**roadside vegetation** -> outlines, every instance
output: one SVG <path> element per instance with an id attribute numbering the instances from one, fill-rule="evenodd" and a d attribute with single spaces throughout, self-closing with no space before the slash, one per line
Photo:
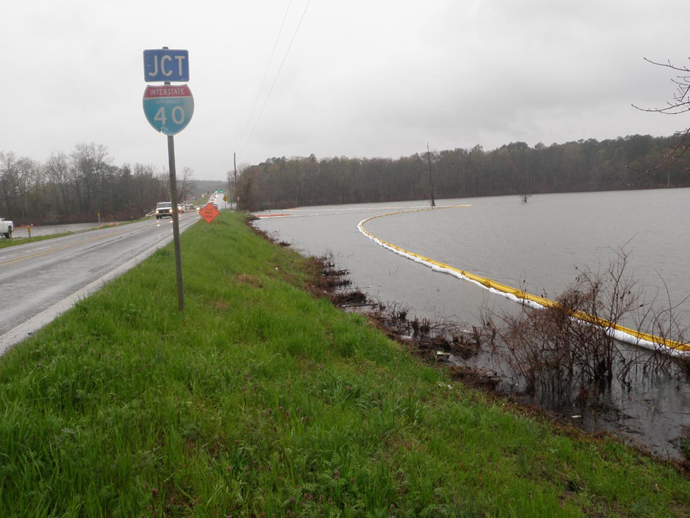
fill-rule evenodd
<path id="1" fill-rule="evenodd" d="M 455 382 L 441 365 L 425 364 L 403 346 L 390 340 L 362 316 L 336 310 L 326 297 L 317 297 L 318 263 L 257 236 L 238 214 L 223 213 L 217 226 L 200 222 L 181 236 L 187 312 L 177 312 L 173 253 L 169 245 L 0 358 L 0 516 L 484 516 L 686 516 L 690 514 L 690 483 L 678 468 L 643 455 L 608 437 L 589 438 L 573 430 L 552 427 L 544 417 L 514 410 L 508 403 Z"/>
<path id="2" fill-rule="evenodd" d="M 43 164 L 29 157 L 19 157 L 12 152 L 0 151 L 0 216 L 13 221 L 16 226 L 31 224 L 76 223 L 93 221 L 99 213 L 103 220 L 129 220 L 139 218 L 153 209 L 158 202 L 170 199 L 167 173 L 157 171 L 155 167 L 141 164 L 116 166 L 106 146 L 81 143 L 70 154 L 62 153 L 52 154 Z M 178 199 L 181 203 L 191 197 L 194 190 L 193 171 L 187 167 L 183 167 L 178 182 Z"/>
<path id="3" fill-rule="evenodd" d="M 257 165 L 242 168 L 242 173 L 238 180 L 238 192 L 241 208 L 250 211 L 304 206 L 429 199 L 431 192 L 438 200 L 481 196 L 518 195 L 526 202 L 530 195 L 548 193 L 640 189 L 690 186 L 690 178 L 686 173 L 690 165 L 690 154 L 685 154 L 688 132 L 684 136 L 658 137 L 635 135 L 600 141 L 590 139 L 547 146 L 538 142 L 533 148 L 523 142 L 513 142 L 492 150 L 485 150 L 480 146 L 419 153 L 395 159 L 388 158 L 308 157 L 272 157 Z"/>
<path id="4" fill-rule="evenodd" d="M 523 304 L 519 313 L 483 311 L 483 334 L 493 353 L 503 359 L 514 374 L 511 384 L 517 379 L 526 394 L 537 395 L 567 405 L 576 402 L 583 408 L 596 403 L 601 395 L 609 390 L 614 380 L 624 388 L 661 378 L 690 382 L 690 359 L 686 356 L 672 356 L 665 346 L 688 344 L 687 331 L 678 319 L 673 306 L 655 307 L 656 298 L 645 300 L 643 290 L 628 270 L 628 252 L 620 249 L 607 267 L 597 270 L 579 269 L 577 280 L 556 298 L 552 306 L 536 308 Z M 626 323 L 634 331 L 650 332 L 651 350 L 639 346 L 631 347 L 615 339 L 612 331 Z"/>
<path id="5" fill-rule="evenodd" d="M 177 200 L 197 204 L 195 197 L 217 189 L 227 189 L 232 198 L 239 197 L 241 210 L 279 209 L 300 206 L 381 202 L 428 199 L 431 192 L 438 199 L 502 195 L 520 195 L 526 203 L 530 195 L 547 193 L 616 190 L 690 186 L 690 154 L 685 154 L 687 134 L 665 137 L 633 135 L 600 141 L 592 138 L 573 142 L 529 145 L 523 142 L 512 142 L 490 151 L 478 145 L 468 149 L 458 148 L 419 153 L 398 158 L 316 157 L 273 157 L 255 165 L 241 164 L 236 186 L 233 174 L 226 181 L 194 180 L 194 171 L 187 167 L 179 168 Z M 0 148 L 0 216 L 13 221 L 14 225 L 89 222 L 100 212 L 103 219 L 126 220 L 147 214 L 161 201 L 169 200 L 168 174 L 150 165 L 136 164 L 117 164 L 105 145 L 80 143 L 72 151 L 53 154 L 44 163 Z"/>

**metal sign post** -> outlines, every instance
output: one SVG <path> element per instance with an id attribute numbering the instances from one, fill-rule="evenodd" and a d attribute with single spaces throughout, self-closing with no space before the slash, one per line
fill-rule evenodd
<path id="1" fill-rule="evenodd" d="M 144 73 L 146 82 L 157 81 L 164 81 L 164 86 L 147 86 L 143 101 L 144 112 L 150 124 L 158 131 L 167 136 L 173 227 L 173 235 L 179 311 L 184 312 L 184 295 L 180 243 L 178 202 L 177 197 L 174 136 L 185 128 L 191 119 L 194 109 L 194 101 L 188 85 L 171 86 L 171 81 L 189 81 L 189 67 L 188 52 L 184 50 L 173 50 L 163 47 L 163 49 L 144 50 Z"/>
<path id="2" fill-rule="evenodd" d="M 173 230 L 173 236 L 176 272 L 178 299 L 178 307 L 180 312 L 184 312 L 184 295 L 181 257 L 179 223 L 179 214 L 177 198 L 176 179 L 175 154 L 174 147 L 174 137 L 170 134 L 167 138 L 170 175 L 170 188 L 172 208 Z"/>

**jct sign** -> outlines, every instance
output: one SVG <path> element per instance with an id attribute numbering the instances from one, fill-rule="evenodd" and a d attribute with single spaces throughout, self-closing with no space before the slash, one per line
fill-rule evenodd
<path id="1" fill-rule="evenodd" d="M 145 82 L 185 82 L 189 81 L 189 59 L 187 50 L 158 49 L 144 50 L 144 62 Z"/>
<path id="2" fill-rule="evenodd" d="M 147 86 L 143 98 L 143 108 L 147 119 L 153 128 L 167 136 L 170 180 L 170 199 L 173 209 L 177 207 L 176 168 L 175 164 L 174 136 L 187 126 L 193 115 L 194 103 L 190 88 L 186 85 L 172 85 L 173 82 L 185 82 L 189 80 L 189 67 L 188 50 L 173 50 L 163 47 L 162 49 L 144 50 L 144 66 L 145 82 L 165 82 L 162 86 Z M 184 300 L 179 231 L 179 219 L 178 210 L 173 210 L 173 234 L 179 310 L 184 312 Z"/>
<path id="3" fill-rule="evenodd" d="M 187 126 L 192 117 L 194 110 L 194 102 L 191 91 L 187 85 L 147 86 L 144 94 L 143 105 L 146 117 L 150 124 L 158 131 L 170 136 L 177 134 Z"/>

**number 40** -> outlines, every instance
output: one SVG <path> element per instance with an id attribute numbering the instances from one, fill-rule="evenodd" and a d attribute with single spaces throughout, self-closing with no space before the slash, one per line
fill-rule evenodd
<path id="1" fill-rule="evenodd" d="M 178 124 L 182 124 L 185 118 L 185 114 L 184 109 L 180 106 L 173 107 L 171 112 L 171 116 L 173 123 Z M 161 106 L 154 117 L 153 120 L 161 123 L 161 125 L 165 125 L 167 122 L 167 118 L 165 110 L 165 106 Z"/>

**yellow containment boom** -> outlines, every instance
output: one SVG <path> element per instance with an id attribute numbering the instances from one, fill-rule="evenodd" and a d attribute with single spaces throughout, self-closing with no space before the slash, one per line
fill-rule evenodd
<path id="1" fill-rule="evenodd" d="M 407 250 L 383 240 L 370 233 L 364 228 L 364 224 L 374 219 L 390 216 L 424 211 L 468 207 L 473 205 L 454 205 L 441 207 L 417 209 L 393 212 L 371 217 L 363 220 L 358 225 L 358 229 L 366 236 L 385 248 L 390 250 L 397 254 L 429 267 L 436 271 L 449 274 L 462 279 L 468 280 L 520 303 L 529 303 L 534 307 L 549 307 L 558 306 L 557 302 L 511 287 L 488 278 L 477 275 Z M 670 340 L 622 326 L 577 310 L 571 315 L 576 319 L 602 327 L 614 338 L 621 341 L 653 350 L 661 350 L 672 355 L 683 356 L 690 353 L 690 344 Z"/>

